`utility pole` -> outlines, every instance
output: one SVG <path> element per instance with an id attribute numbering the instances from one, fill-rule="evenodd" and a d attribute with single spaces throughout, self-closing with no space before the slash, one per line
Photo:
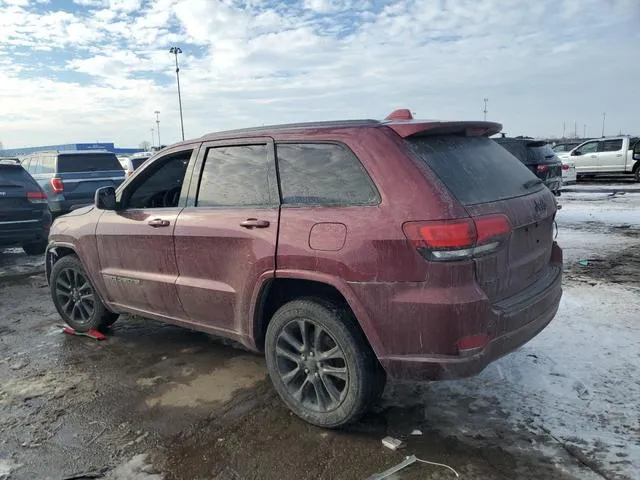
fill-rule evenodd
<path id="1" fill-rule="evenodd" d="M 487 115 L 488 109 L 487 111 L 488 98 L 484 98 L 484 107 L 483 111 L 484 115 L 484 121 L 488 120 L 487 119 Z"/>
<path id="2" fill-rule="evenodd" d="M 562 136 L 563 140 L 565 137 L 566 125 L 566 121 L 563 121 L 563 125 Z"/>
<path id="3" fill-rule="evenodd" d="M 179 76 L 179 71 L 180 71 L 178 63 L 178 54 L 182 54 L 182 50 L 179 47 L 175 46 L 171 47 L 169 52 L 175 55 L 175 60 L 177 83 L 178 94 L 180 117 L 182 137 L 183 142 L 185 138 L 184 132 L 183 115 L 181 98 L 181 94 Z"/>
<path id="4" fill-rule="evenodd" d="M 605 128 L 606 112 L 603 112 L 602 131 L 602 137 L 606 136 L 605 135 Z"/>
<path id="5" fill-rule="evenodd" d="M 157 133 L 158 141 L 158 146 L 159 150 L 161 148 L 160 129 L 159 125 L 160 123 L 159 117 L 160 111 L 157 110 L 154 112 L 156 116 Z"/>

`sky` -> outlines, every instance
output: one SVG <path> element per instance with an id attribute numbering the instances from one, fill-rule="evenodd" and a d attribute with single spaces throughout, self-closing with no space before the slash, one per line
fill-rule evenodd
<path id="1" fill-rule="evenodd" d="M 190 139 L 214 131 L 276 123 L 357 118 L 381 119 L 397 108 L 410 108 L 417 118 L 471 120 L 483 118 L 483 99 L 487 97 L 487 119 L 502 123 L 508 135 L 547 136 L 576 133 L 599 137 L 606 111 L 605 134 L 640 134 L 640 58 L 640 0 L 123 0 L 0 0 L 0 140 L 5 148 L 79 142 L 115 142 L 117 146 L 134 147 L 152 139 L 151 128 L 156 126 L 154 111 L 159 111 L 161 143 L 170 144 L 181 139 L 174 57 L 168 49 L 178 45 L 185 134 Z"/>

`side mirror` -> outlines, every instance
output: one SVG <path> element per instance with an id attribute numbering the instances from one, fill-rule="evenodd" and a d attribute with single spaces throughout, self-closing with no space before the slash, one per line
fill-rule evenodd
<path id="1" fill-rule="evenodd" d="M 638 141 L 635 146 L 633 150 L 633 159 L 636 160 L 640 161 L 640 141 Z"/>
<path id="2" fill-rule="evenodd" d="M 103 187 L 98 189 L 95 193 L 94 199 L 94 203 L 96 208 L 102 210 L 115 210 L 117 205 L 116 198 L 116 192 L 114 187 Z"/>
<path id="3" fill-rule="evenodd" d="M 583 153 L 578 150 L 575 150 L 571 152 L 571 156 L 581 156 L 582 154 Z"/>

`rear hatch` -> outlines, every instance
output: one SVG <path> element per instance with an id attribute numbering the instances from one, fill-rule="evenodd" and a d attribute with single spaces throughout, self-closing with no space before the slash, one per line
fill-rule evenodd
<path id="1" fill-rule="evenodd" d="M 62 192 L 66 200 L 73 205 L 92 204 L 95 191 L 99 188 L 108 186 L 117 187 L 125 180 L 125 173 L 115 154 L 106 153 L 62 153 L 58 155 L 56 173 L 56 177 L 62 180 Z"/>
<path id="2" fill-rule="evenodd" d="M 523 163 L 493 141 L 485 137 L 469 137 L 460 135 L 410 137 L 406 140 L 422 168 L 429 168 L 461 203 L 472 218 L 494 215 L 506 215 L 511 225 L 511 231 L 501 248 L 491 253 L 474 258 L 476 280 L 488 297 L 495 302 L 520 292 L 541 277 L 549 264 L 551 256 L 556 205 L 554 197 Z"/>
<path id="3" fill-rule="evenodd" d="M 19 164 L 0 162 L 0 229 L 10 223 L 36 221 L 41 219 L 47 207 L 45 196 L 41 189 L 35 181 L 23 167 Z"/>

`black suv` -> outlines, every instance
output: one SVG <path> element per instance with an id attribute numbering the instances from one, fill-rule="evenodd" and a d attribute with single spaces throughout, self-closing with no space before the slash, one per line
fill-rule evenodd
<path id="1" fill-rule="evenodd" d="M 33 255 L 45 253 L 51 223 L 51 214 L 48 207 L 47 196 L 37 183 L 21 165 L 17 159 L 0 159 L 0 247 L 21 246 L 27 254 Z"/>
<path id="2" fill-rule="evenodd" d="M 100 188 L 108 186 L 117 187 L 125 180 L 125 173 L 115 154 L 107 151 L 55 151 L 53 152 L 37 152 L 23 158 L 22 163 L 24 167 L 33 177 L 47 194 L 51 212 L 56 217 L 83 206 L 93 204 L 95 191 Z"/>
<path id="3" fill-rule="evenodd" d="M 541 179 L 544 183 L 554 195 L 560 196 L 562 184 L 562 163 L 553 150 L 545 141 L 540 141 L 529 138 L 514 138 L 502 137 L 493 139 L 518 159 L 532 171 L 537 177 Z"/>

